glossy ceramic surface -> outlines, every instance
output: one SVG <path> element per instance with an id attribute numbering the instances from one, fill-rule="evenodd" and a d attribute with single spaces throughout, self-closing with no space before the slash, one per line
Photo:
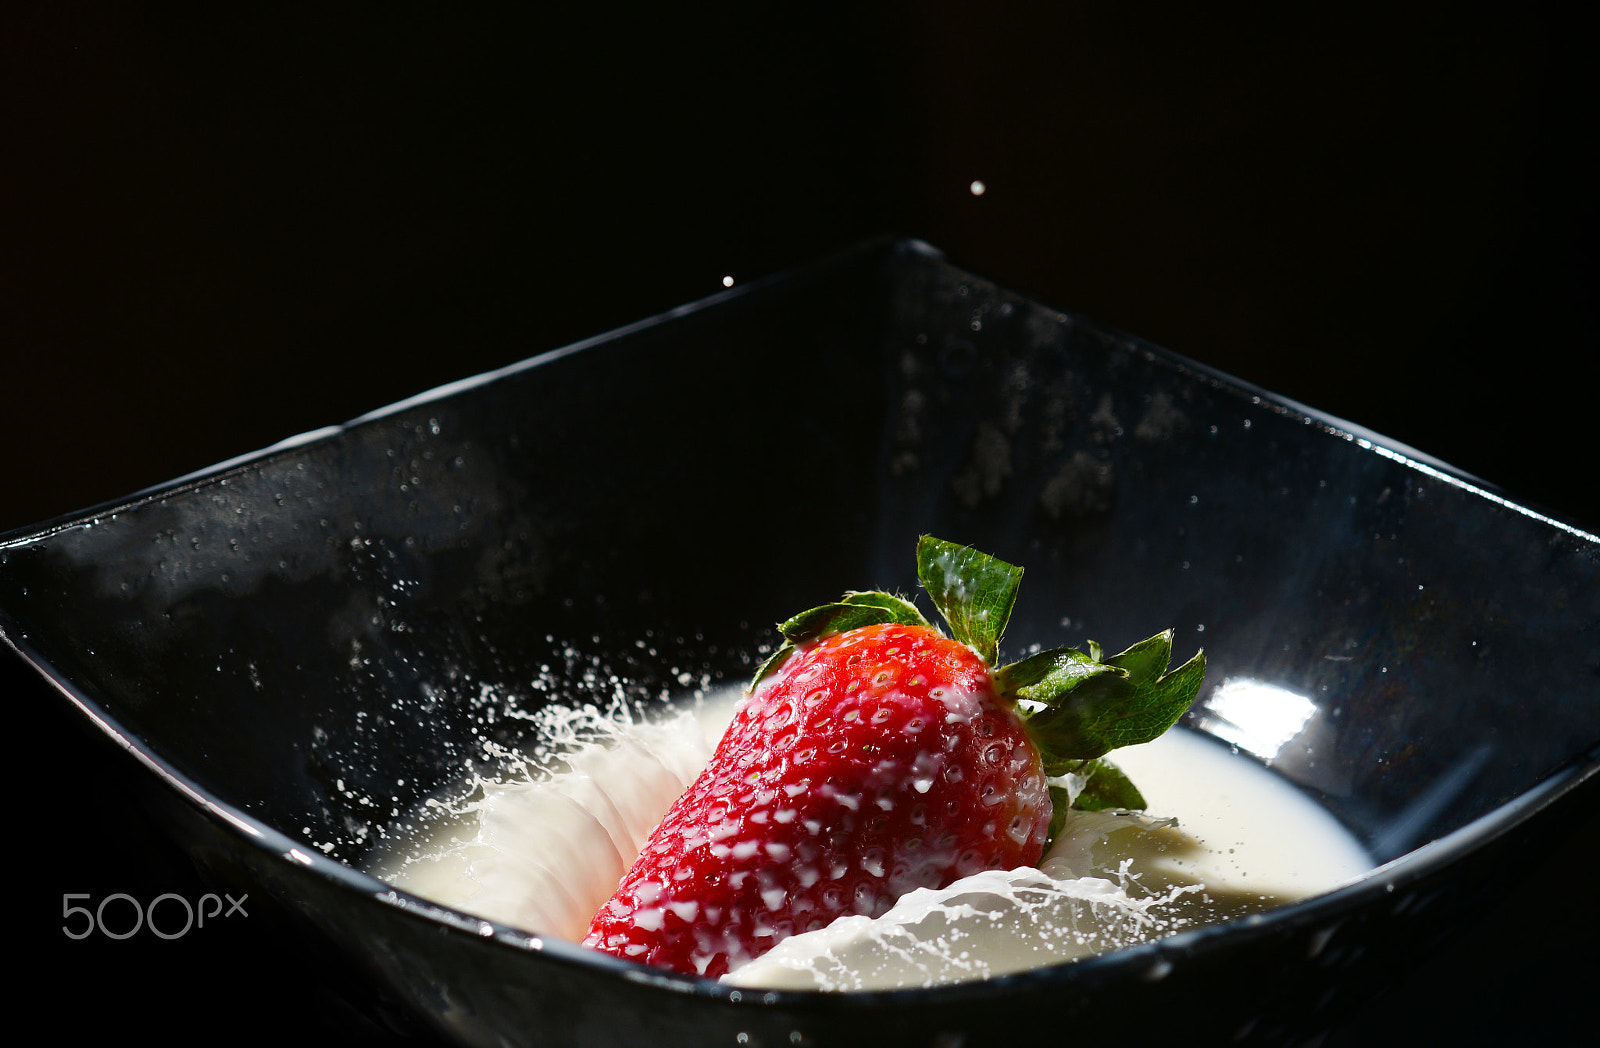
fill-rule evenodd
<path id="1" fill-rule="evenodd" d="M 295 925 L 463 1043 L 1014 1044 L 1071 1017 L 1080 1036 L 1111 1037 L 1135 1010 L 1150 1034 L 1285 1044 L 1319 1033 L 1427 952 L 1503 871 L 1542 845 L 1541 811 L 1586 782 L 1600 765 L 1600 539 L 1529 510 L 1417 453 L 954 269 L 923 244 L 886 241 L 783 275 L 76 516 L 0 539 L 0 632 L 93 722 L 136 755 L 179 837 L 205 867 L 271 897 Z M 681 690 L 680 677 L 739 679 L 771 636 L 764 625 L 852 584 L 911 590 L 906 551 L 922 531 L 954 537 L 1029 568 L 1007 649 L 1093 637 L 1115 647 L 1170 622 L 1180 653 L 1204 645 L 1211 671 L 1188 723 L 1235 742 L 1317 797 L 1386 865 L 1352 887 L 1255 918 L 1097 959 L 962 987 L 866 995 L 758 994 L 655 973 L 407 898 L 357 871 L 383 828 L 451 778 L 484 741 L 484 695 L 518 693 L 550 663 L 578 668 L 555 702 L 590 699 L 614 675 L 640 696 Z M 506 746 L 525 738 L 520 722 L 496 720 L 492 732 Z"/>

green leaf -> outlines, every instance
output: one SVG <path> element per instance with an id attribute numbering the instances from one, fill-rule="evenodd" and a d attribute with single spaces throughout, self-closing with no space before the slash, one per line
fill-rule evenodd
<path id="1" fill-rule="evenodd" d="M 1129 735 L 1138 737 L 1138 742 L 1152 742 L 1179 720 L 1192 704 L 1203 681 L 1206 663 L 1203 650 L 1200 650 L 1186 663 L 1156 680 L 1136 683 L 1136 687 L 1141 708 L 1137 714 L 1130 715 L 1126 730 Z M 1122 745 L 1137 744 L 1130 742 Z"/>
<path id="2" fill-rule="evenodd" d="M 1004 694 L 1047 705 L 1057 705 L 1063 695 L 1091 677 L 1106 673 L 1127 676 L 1126 670 L 1102 663 L 1075 649 L 1059 648 L 1041 652 L 1001 668 L 994 673 L 997 688 Z"/>
<path id="3" fill-rule="evenodd" d="M 1048 774 L 1072 761 L 1093 760 L 1116 748 L 1153 741 L 1174 724 L 1194 701 L 1205 671 L 1203 651 L 1174 672 L 1163 675 L 1170 655 L 1172 635 L 1170 630 L 1146 639 L 1102 663 L 1093 658 L 1100 648 L 1091 641 L 1089 656 L 1071 649 L 1053 649 L 996 671 L 997 683 L 1018 697 L 1046 706 L 1025 716 L 1028 730 L 1041 751 Z"/>
<path id="4" fill-rule="evenodd" d="M 1085 785 L 1072 805 L 1080 810 L 1097 811 L 1112 808 L 1123 808 L 1133 810 L 1144 810 L 1147 806 L 1145 799 L 1124 772 L 1109 761 L 1102 759 L 1088 762 L 1078 773 L 1086 778 Z"/>
<path id="5" fill-rule="evenodd" d="M 913 604 L 895 595 L 880 591 L 849 591 L 838 601 L 808 609 L 779 624 L 778 631 L 788 640 L 797 644 L 835 634 L 863 626 L 890 623 L 927 626 L 927 620 Z"/>
<path id="6" fill-rule="evenodd" d="M 1120 735 L 1130 740 L 1119 745 L 1134 745 L 1151 741 L 1159 737 L 1181 718 L 1196 697 L 1206 671 L 1203 649 L 1178 669 L 1166 674 L 1173 632 L 1169 629 L 1106 660 L 1107 664 L 1126 668 L 1135 688 L 1135 707 L 1124 714 Z"/>
<path id="7" fill-rule="evenodd" d="M 1040 750 L 1047 774 L 1060 774 L 1055 769 L 1065 762 L 1091 760 L 1127 743 L 1121 724 L 1128 712 L 1137 710 L 1135 688 L 1123 671 L 1112 671 L 1082 678 L 1071 690 L 1056 696 L 1056 703 L 1033 713 L 1026 718 L 1026 729 Z"/>
<path id="8" fill-rule="evenodd" d="M 890 623 L 927 626 L 928 622 L 915 605 L 901 597 L 881 591 L 849 591 L 838 601 L 808 609 L 779 624 L 777 628 L 784 642 L 758 669 L 748 687 L 752 688 L 780 665 L 799 645 L 863 626 Z"/>
<path id="9" fill-rule="evenodd" d="M 1154 682 L 1166 672 L 1170 659 L 1174 631 L 1170 628 L 1133 645 L 1123 652 L 1104 660 L 1107 664 L 1124 669 L 1136 684 L 1146 681 Z"/>
<path id="10" fill-rule="evenodd" d="M 779 632 L 786 640 L 798 644 L 863 626 L 892 621 L 891 613 L 886 609 L 870 605 L 835 602 L 803 611 L 778 625 Z"/>
<path id="11" fill-rule="evenodd" d="M 1106 759 L 1075 763 L 1060 774 L 1073 773 L 1083 778 L 1084 783 L 1076 798 L 1072 798 L 1066 786 L 1054 785 L 1048 787 L 1052 805 L 1051 821 L 1044 850 L 1047 854 L 1063 832 L 1070 810 L 1097 811 L 1115 808 L 1143 810 L 1149 806 L 1142 795 L 1122 770 Z"/>
<path id="12" fill-rule="evenodd" d="M 848 591 L 843 598 L 843 602 L 849 604 L 859 604 L 879 607 L 891 612 L 894 618 L 887 620 L 907 625 L 932 626 L 914 603 L 897 595 L 881 591 Z"/>
<path id="13" fill-rule="evenodd" d="M 971 647 L 992 666 L 997 660 L 999 640 L 1011 615 L 1022 574 L 1022 569 L 974 549 L 924 535 L 917 545 L 917 566 L 919 579 L 950 627 L 952 638 Z"/>

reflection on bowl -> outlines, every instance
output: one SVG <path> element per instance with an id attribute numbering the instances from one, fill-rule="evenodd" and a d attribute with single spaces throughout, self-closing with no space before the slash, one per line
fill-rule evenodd
<path id="1" fill-rule="evenodd" d="M 1079 1037 L 1115 1037 L 1135 1014 L 1148 1035 L 1285 1044 L 1325 1029 L 1425 953 L 1539 835 L 1537 815 L 1599 767 L 1600 539 L 1527 509 L 1419 454 L 953 268 L 923 244 L 878 242 L 789 273 L 88 512 L 0 539 L 0 632 L 89 718 L 137 755 L 179 838 L 206 867 L 251 884 L 440 1029 L 466 1043 L 1009 1044 L 1072 1024 Z M 1188 722 L 1247 751 L 1318 800 L 1385 865 L 1358 883 L 1268 913 L 1086 960 L 960 986 L 875 993 L 752 992 L 641 969 L 523 929 L 479 920 L 392 889 L 357 870 L 408 810 L 443 785 L 486 740 L 511 749 L 529 739 L 527 721 L 483 719 L 484 695 L 518 694 L 524 704 L 577 701 L 615 684 L 647 698 L 744 676 L 773 621 L 850 583 L 911 591 L 904 552 L 922 531 L 955 537 L 1030 568 L 1007 645 L 1132 636 L 1166 622 L 1210 657 L 1210 681 Z M 763 585 L 729 600 L 729 571 Z M 813 512 L 782 512 L 797 489 Z"/>

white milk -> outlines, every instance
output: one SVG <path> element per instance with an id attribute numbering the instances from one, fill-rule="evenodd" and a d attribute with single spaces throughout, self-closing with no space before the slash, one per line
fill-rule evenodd
<path id="1" fill-rule="evenodd" d="M 1076 812 L 1039 869 L 986 872 L 937 891 L 914 891 L 880 918 L 846 917 L 821 930 L 793 937 L 725 979 L 740 986 L 840 990 L 929 985 L 984 977 L 1098 953 L 1326 891 L 1371 869 L 1371 859 L 1329 814 L 1264 768 L 1204 736 L 1176 729 L 1155 742 L 1110 755 L 1145 794 L 1150 815 Z M 661 722 L 620 722 L 588 710 L 548 722 L 568 753 L 561 767 L 511 782 L 480 782 L 472 800 L 441 807 L 433 834 L 406 853 L 382 858 L 371 872 L 406 891 L 465 912 L 544 934 L 579 941 L 660 818 L 707 762 L 732 712 L 734 691 Z"/>
<path id="2" fill-rule="evenodd" d="M 541 728 L 554 737 L 552 749 L 564 754 L 557 767 L 506 781 L 475 781 L 466 801 L 429 804 L 436 810 L 423 816 L 433 824 L 419 844 L 381 856 L 369 872 L 404 890 L 471 914 L 548 935 L 581 941 L 595 913 L 610 897 L 652 831 L 709 760 L 733 710 L 731 700 L 654 721 L 639 719 L 624 723 L 592 708 L 567 711 L 552 706 Z"/>
<path id="3" fill-rule="evenodd" d="M 964 879 L 941 891 L 913 891 L 877 920 L 848 916 L 818 931 L 796 935 L 725 979 L 734 984 L 761 988 L 884 989 L 978 979 L 1092 955 L 1265 909 L 1331 889 L 1371 870 L 1371 858 L 1327 812 L 1259 765 L 1202 735 L 1175 728 L 1154 743 L 1115 751 L 1109 756 L 1138 785 L 1156 818 L 1142 813 L 1074 812 L 1038 869 L 988 872 Z"/>

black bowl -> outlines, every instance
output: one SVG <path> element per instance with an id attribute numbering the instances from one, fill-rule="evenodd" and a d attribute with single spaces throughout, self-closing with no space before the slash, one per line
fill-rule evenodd
<path id="1" fill-rule="evenodd" d="M 143 782 L 193 858 L 449 1035 L 470 1044 L 1007 1044 L 1071 1029 L 1075 1038 L 1154 1037 L 1288 1044 L 1326 1030 L 1418 963 L 1515 868 L 1559 836 L 1541 816 L 1600 769 L 1600 539 L 1519 504 L 1417 452 L 959 271 L 918 242 L 875 242 L 801 271 L 739 287 L 670 314 L 446 388 L 88 512 L 0 538 L 0 633 L 90 720 L 144 766 Z M 1180 653 L 1205 645 L 1211 672 L 1189 725 L 1216 728 L 1215 684 L 1250 678 L 1310 700 L 1317 710 L 1297 736 L 1258 756 L 1330 809 L 1383 864 L 1360 883 L 1271 912 L 1086 961 L 960 986 L 883 994 L 760 993 L 654 972 L 409 897 L 358 871 L 382 836 L 493 738 L 515 746 L 523 722 L 485 719 L 484 695 L 527 692 L 544 665 L 577 665 L 556 702 L 591 699 L 617 680 L 640 697 L 747 674 L 775 620 L 850 586 L 912 589 L 908 550 L 922 531 L 953 537 L 1029 568 L 1007 649 L 1096 638 L 1113 645 L 1173 624 Z"/>

